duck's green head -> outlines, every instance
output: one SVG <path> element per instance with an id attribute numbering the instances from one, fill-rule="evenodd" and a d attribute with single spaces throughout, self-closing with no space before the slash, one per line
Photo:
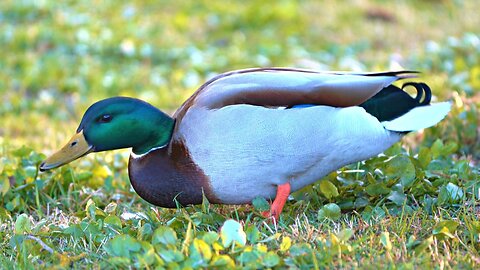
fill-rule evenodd
<path id="1" fill-rule="evenodd" d="M 174 124 L 174 120 L 170 117 L 151 105 L 143 101 L 137 99 L 125 97 L 114 97 L 99 101 L 89 107 L 85 113 L 75 134 L 65 146 L 44 161 L 40 166 L 41 171 L 52 169 L 61 166 L 81 157 L 91 152 L 97 152 L 131 147 L 134 154 L 142 154 L 147 152 L 151 149 L 167 145 L 172 135 Z"/>

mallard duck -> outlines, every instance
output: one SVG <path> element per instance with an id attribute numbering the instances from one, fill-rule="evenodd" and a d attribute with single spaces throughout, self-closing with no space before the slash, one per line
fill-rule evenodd
<path id="1" fill-rule="evenodd" d="M 210 202 L 218 204 L 245 204 L 260 196 L 273 201 L 269 214 L 272 218 L 278 218 L 290 193 L 317 181 L 329 173 L 351 163 L 361 161 L 377 155 L 388 148 L 408 132 L 432 126 L 443 119 L 450 110 L 450 102 L 431 104 L 431 89 L 424 83 L 406 83 L 400 88 L 391 84 L 400 79 L 415 77 L 416 72 L 408 71 L 369 73 L 320 72 L 286 68 L 257 68 L 230 72 L 219 75 L 203 84 L 171 117 L 153 106 L 141 100 L 128 97 L 114 97 L 98 101 L 87 109 L 75 134 L 61 150 L 46 159 L 39 167 L 43 171 L 58 167 L 90 153 L 132 147 L 128 168 L 129 177 L 134 190 L 145 200 L 155 205 L 170 208 L 178 205 L 201 204 L 204 194 Z M 407 86 L 415 87 L 417 93 L 414 98 L 402 89 Z"/>

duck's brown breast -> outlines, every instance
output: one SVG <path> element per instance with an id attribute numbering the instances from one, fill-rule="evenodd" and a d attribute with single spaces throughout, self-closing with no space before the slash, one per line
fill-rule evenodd
<path id="1" fill-rule="evenodd" d="M 174 208 L 179 204 L 184 206 L 190 204 L 201 204 L 204 193 L 210 202 L 214 203 L 218 202 L 211 190 L 209 179 L 204 173 L 193 161 L 183 143 L 176 141 L 172 141 L 170 145 L 153 151 L 142 157 L 134 157 L 130 156 L 129 165 L 129 177 L 132 185 L 137 194 L 147 201 L 155 205 L 163 207 Z"/>

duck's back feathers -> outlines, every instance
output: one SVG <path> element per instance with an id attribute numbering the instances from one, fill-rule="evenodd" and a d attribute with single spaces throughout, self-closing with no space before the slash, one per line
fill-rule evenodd
<path id="1" fill-rule="evenodd" d="M 408 71 L 373 73 L 351 73 L 329 72 L 318 72 L 307 70 L 280 68 L 259 68 L 236 71 L 222 74 L 215 77 L 200 87 L 182 106 L 175 114 L 175 118 L 181 118 L 190 107 L 195 106 L 204 107 L 210 109 L 217 109 L 231 105 L 245 104 L 268 107 L 291 107 L 304 104 L 323 105 L 338 107 L 345 107 L 358 105 L 364 102 L 395 81 L 400 79 L 413 77 L 416 72 Z"/>

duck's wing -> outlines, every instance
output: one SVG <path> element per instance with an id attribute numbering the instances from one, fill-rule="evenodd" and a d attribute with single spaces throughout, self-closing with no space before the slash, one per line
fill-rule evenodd
<path id="1" fill-rule="evenodd" d="M 198 106 L 210 109 L 218 109 L 229 105 L 244 104 L 263 106 L 289 107 L 302 104 L 325 105 L 340 107 L 345 107 L 359 105 L 376 94 L 382 89 L 398 79 L 415 77 L 415 71 L 404 71 L 371 73 L 315 72 L 317 71 L 285 68 L 255 68 L 224 73 L 213 78 L 200 87 L 175 113 L 175 117 L 181 117 L 191 106 Z"/>

